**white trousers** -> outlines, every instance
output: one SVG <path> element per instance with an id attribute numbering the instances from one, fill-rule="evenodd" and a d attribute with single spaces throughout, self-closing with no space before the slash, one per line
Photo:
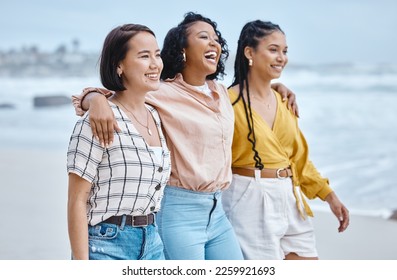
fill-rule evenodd
<path id="1" fill-rule="evenodd" d="M 263 178 L 256 180 L 255 178 L 242 176 L 234 174 L 232 184 L 228 189 L 224 191 L 222 197 L 224 209 L 234 229 L 237 236 L 245 259 L 257 260 L 260 259 L 279 260 L 284 259 L 286 254 L 295 253 L 302 257 L 318 257 L 316 248 L 315 239 L 311 217 L 307 216 L 303 219 L 300 215 L 296 204 L 296 200 L 293 193 L 293 184 L 291 179 L 273 179 Z M 297 193 L 301 193 L 299 189 Z"/>

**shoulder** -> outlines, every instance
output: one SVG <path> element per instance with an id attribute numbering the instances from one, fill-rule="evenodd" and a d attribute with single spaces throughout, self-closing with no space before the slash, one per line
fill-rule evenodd
<path id="1" fill-rule="evenodd" d="M 156 108 L 151 105 L 147 103 L 146 102 L 146 106 L 149 111 L 155 118 L 159 120 L 160 118 L 159 119 L 159 114 Z"/>
<path id="2" fill-rule="evenodd" d="M 278 104 L 279 104 L 278 108 L 280 108 L 282 112 L 284 112 L 289 115 L 291 115 L 292 118 L 297 120 L 297 118 L 294 114 L 291 109 L 288 108 L 288 99 L 283 101 L 280 93 L 273 89 L 272 89 L 276 98 Z"/>
<path id="3" fill-rule="evenodd" d="M 238 97 L 239 93 L 238 95 L 238 89 L 237 91 L 236 87 L 232 87 L 228 89 L 228 93 L 230 100 L 232 103 L 236 101 Z"/>
<path id="4" fill-rule="evenodd" d="M 214 80 L 207 80 L 207 83 L 210 88 L 210 89 L 215 90 L 219 93 L 224 95 L 227 96 L 227 88 L 223 84 L 218 82 Z"/>

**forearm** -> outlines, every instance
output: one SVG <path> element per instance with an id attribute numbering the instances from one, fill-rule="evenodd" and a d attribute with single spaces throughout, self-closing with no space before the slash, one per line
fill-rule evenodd
<path id="1" fill-rule="evenodd" d="M 81 106 L 84 111 L 88 111 L 90 107 L 91 103 L 97 102 L 101 102 L 99 100 L 104 101 L 102 100 L 106 100 L 106 98 L 103 94 L 96 92 L 90 92 L 83 98 L 81 102 Z"/>
<path id="2" fill-rule="evenodd" d="M 89 258 L 88 247 L 88 226 L 86 212 L 88 194 L 90 187 L 90 183 L 79 177 L 75 174 L 70 173 L 69 178 L 69 184 L 68 203 L 67 207 L 68 227 L 69 238 L 73 257 L 73 259 L 83 259 L 87 260 Z"/>
<path id="3" fill-rule="evenodd" d="M 325 197 L 324 202 L 325 200 L 328 204 L 332 205 L 334 203 L 338 203 L 340 202 L 335 192 L 333 191 L 331 192 Z"/>
<path id="4" fill-rule="evenodd" d="M 88 251 L 88 229 L 86 213 L 85 209 L 87 205 L 81 205 L 81 203 L 71 202 L 68 207 L 68 226 L 69 236 L 73 258 L 77 260 L 87 260 L 89 256 Z"/>
<path id="5" fill-rule="evenodd" d="M 98 95 L 102 95 L 106 97 L 107 98 L 113 95 L 113 92 L 103 88 L 88 87 L 83 90 L 81 94 L 76 95 L 72 95 L 72 103 L 78 116 L 82 116 L 90 107 L 92 100 L 96 98 Z"/>

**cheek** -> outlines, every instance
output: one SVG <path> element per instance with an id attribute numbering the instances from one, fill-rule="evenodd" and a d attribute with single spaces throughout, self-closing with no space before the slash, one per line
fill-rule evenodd
<path id="1" fill-rule="evenodd" d="M 221 55 L 222 49 L 220 44 L 218 42 L 217 47 L 217 49 L 219 54 L 219 58 Z"/>

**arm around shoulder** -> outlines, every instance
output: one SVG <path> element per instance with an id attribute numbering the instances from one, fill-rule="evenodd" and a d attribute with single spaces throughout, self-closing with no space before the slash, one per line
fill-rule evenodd
<path id="1" fill-rule="evenodd" d="M 283 101 L 288 100 L 288 104 L 287 105 L 289 109 L 291 109 L 294 114 L 298 117 L 299 117 L 299 111 L 298 106 L 296 102 L 296 95 L 288 88 L 283 84 L 281 83 L 272 83 L 271 85 L 272 89 L 273 89 L 277 92 L 282 96 Z"/>
<path id="2" fill-rule="evenodd" d="M 90 108 L 90 114 L 89 119 L 94 136 L 100 141 L 102 147 L 106 147 L 112 143 L 113 139 L 113 135 L 114 131 L 120 131 L 120 130 L 114 116 L 113 112 L 110 107 L 106 99 L 107 98 L 113 95 L 113 92 L 106 89 L 100 88 L 85 88 L 81 94 L 76 96 L 72 96 L 73 104 L 75 108 L 76 114 L 81 116 Z"/>
<path id="3" fill-rule="evenodd" d="M 113 92 L 109 90 L 102 88 L 90 87 L 86 87 L 88 88 L 83 89 L 82 93 L 81 93 L 77 95 L 72 95 L 72 103 L 75 109 L 76 115 L 81 116 L 89 109 L 90 105 L 90 101 L 93 96 L 98 95 L 102 95 L 108 98 L 113 95 Z"/>

